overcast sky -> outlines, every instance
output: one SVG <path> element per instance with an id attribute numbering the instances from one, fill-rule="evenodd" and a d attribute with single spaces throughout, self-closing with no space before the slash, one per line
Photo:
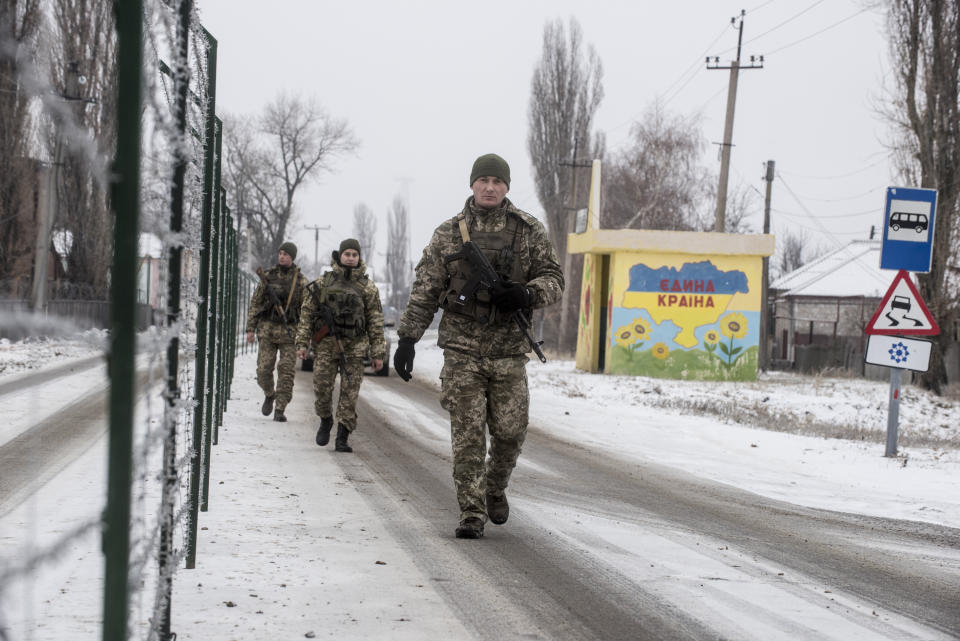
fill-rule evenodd
<path id="1" fill-rule="evenodd" d="M 748 3 L 708 0 L 641 2 L 634 0 L 498 0 L 470 3 L 436 0 L 379 1 L 275 0 L 269 3 L 197 0 L 202 23 L 218 40 L 218 112 L 256 114 L 282 91 L 313 97 L 333 116 L 346 118 L 362 144 L 357 154 L 298 197 L 295 240 L 304 258 L 314 257 L 314 233 L 304 225 L 331 226 L 320 234 L 320 257 L 352 233 L 353 206 L 363 201 L 377 214 L 380 233 L 373 264 L 381 268 L 386 247 L 387 211 L 396 195 L 407 196 L 412 216 L 410 256 L 416 262 L 435 225 L 459 211 L 468 195 L 469 168 L 478 155 L 494 151 L 508 160 L 513 174 L 509 196 L 516 205 L 540 217 L 526 144 L 530 80 L 541 53 L 543 26 L 547 20 L 577 18 L 586 43 L 593 45 L 603 62 L 605 96 L 596 118 L 597 129 L 607 133 L 609 152 L 624 145 L 631 126 L 659 96 L 672 114 L 700 115 L 705 138 L 712 143 L 722 141 L 729 71 L 705 69 L 704 56 L 716 54 L 725 65 L 734 57 L 738 34 L 730 19 L 745 9 L 743 56 L 765 55 L 765 68 L 741 72 L 737 98 L 730 180 L 754 189 L 754 210 L 749 221 L 757 232 L 762 228 L 763 161 L 774 159 L 781 178 L 773 183 L 772 232 L 806 232 L 826 250 L 869 235 L 871 223 L 881 227 L 885 187 L 892 183 L 885 145 L 890 129 L 878 114 L 888 64 L 883 15 L 858 0 L 754 0 Z M 713 144 L 703 160 L 717 172 L 720 162 Z"/>

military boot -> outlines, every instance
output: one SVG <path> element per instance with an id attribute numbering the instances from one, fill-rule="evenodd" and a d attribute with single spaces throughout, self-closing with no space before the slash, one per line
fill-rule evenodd
<path id="1" fill-rule="evenodd" d="M 495 524 L 503 524 L 508 520 L 509 512 L 509 505 L 505 494 L 495 495 L 488 492 L 486 495 L 486 506 L 489 519 Z"/>
<path id="2" fill-rule="evenodd" d="M 342 424 L 338 424 L 338 428 L 335 443 L 335 451 L 340 452 L 353 452 L 352 448 L 347 443 L 350 431 Z"/>
<path id="3" fill-rule="evenodd" d="M 328 444 L 330 438 L 330 434 L 333 424 L 333 419 L 332 415 L 327 417 L 321 417 L 321 421 L 320 426 L 316 435 L 316 444 L 319 446 L 324 446 Z"/>
<path id="4" fill-rule="evenodd" d="M 483 535 L 484 525 L 482 519 L 475 517 L 469 517 L 462 520 L 460 524 L 455 531 L 455 537 L 463 539 L 480 539 Z"/>
<path id="5" fill-rule="evenodd" d="M 287 420 L 284 413 L 284 409 L 277 408 L 274 412 L 273 420 L 277 422 L 286 422 Z"/>
<path id="6" fill-rule="evenodd" d="M 261 409 L 261 411 L 264 416 L 269 416 L 273 410 L 274 403 L 276 396 L 275 394 L 265 396 Z"/>

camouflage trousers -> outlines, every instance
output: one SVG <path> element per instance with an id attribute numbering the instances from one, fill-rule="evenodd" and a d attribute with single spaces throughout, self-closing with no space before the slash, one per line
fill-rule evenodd
<path id="1" fill-rule="evenodd" d="M 293 341 L 284 329 L 283 324 L 266 321 L 259 324 L 257 330 L 258 341 L 257 376 L 257 383 L 267 396 L 276 394 L 275 407 L 283 411 L 292 398 L 296 363 L 296 349 Z M 274 383 L 274 368 L 277 372 L 276 387 Z"/>
<path id="2" fill-rule="evenodd" d="M 444 363 L 441 373 L 442 384 L 441 405 L 450 412 L 453 461 L 453 475 L 462 518 L 476 517 L 486 520 L 486 493 L 500 495 L 506 489 L 526 436 L 528 422 L 529 396 L 525 367 L 528 360 L 526 356 L 496 359 L 476 358 L 448 349 L 444 351 Z M 490 435 L 489 453 L 486 444 L 486 430 Z"/>
<path id="3" fill-rule="evenodd" d="M 332 416 L 332 399 L 335 382 L 339 369 L 338 353 L 332 348 L 332 341 L 327 341 L 314 347 L 315 356 L 314 360 L 313 381 L 315 397 L 315 413 L 322 418 Z M 347 354 L 346 359 L 349 382 L 344 376 L 340 375 L 340 388 L 336 416 L 337 423 L 341 424 L 352 433 L 355 429 L 357 424 L 356 406 L 363 377 L 363 358 Z"/>

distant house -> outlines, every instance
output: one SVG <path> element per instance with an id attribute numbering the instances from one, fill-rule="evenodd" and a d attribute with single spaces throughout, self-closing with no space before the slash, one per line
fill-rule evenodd
<path id="1" fill-rule="evenodd" d="M 862 370 L 862 356 L 866 343 L 864 330 L 894 278 L 895 272 L 879 269 L 881 241 L 877 240 L 856 240 L 776 279 L 770 286 L 769 298 L 772 302 L 772 348 L 770 352 L 774 364 L 806 370 L 815 370 L 833 366 Z M 804 349 L 818 344 L 826 349 Z"/>

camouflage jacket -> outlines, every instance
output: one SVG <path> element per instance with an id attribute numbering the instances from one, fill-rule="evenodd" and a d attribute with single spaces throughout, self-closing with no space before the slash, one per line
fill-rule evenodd
<path id="1" fill-rule="evenodd" d="M 292 332 L 296 329 L 299 312 L 306 294 L 305 287 L 308 281 L 300 272 L 295 264 L 288 268 L 277 265 L 264 272 L 268 282 L 279 284 L 283 295 L 281 299 L 286 306 L 284 310 L 288 320 L 288 324 Z M 246 322 L 246 332 L 254 332 L 261 323 L 271 323 L 281 325 L 280 321 L 271 318 L 271 306 L 270 299 L 265 290 L 264 282 L 260 279 L 251 299 Z M 288 295 L 290 291 L 291 283 L 293 283 L 293 295 L 289 299 L 289 304 L 287 304 Z"/>
<path id="2" fill-rule="evenodd" d="M 506 198 L 497 209 L 487 210 L 475 206 L 470 196 L 463 209 L 470 230 L 497 232 L 506 226 L 508 213 L 518 216 L 522 222 L 520 244 L 515 256 L 532 297 L 531 308 L 542 308 L 559 301 L 564 287 L 564 277 L 554 248 L 543 225 L 532 216 L 518 209 Z M 416 268 L 416 277 L 407 306 L 398 327 L 398 337 L 419 340 L 433 319 L 454 269 L 453 263 L 445 264 L 444 257 L 457 252 L 462 246 L 462 239 L 456 215 L 441 224 L 435 231 Z M 444 312 L 438 331 L 438 345 L 475 356 L 495 358 L 521 355 L 531 350 L 523 334 L 509 318 L 501 318 L 493 323 L 486 323 L 458 314 Z"/>
<path id="3" fill-rule="evenodd" d="M 384 359 L 386 355 L 386 342 L 384 332 L 384 320 L 379 291 L 373 281 L 367 276 L 365 263 L 362 259 L 358 266 L 349 270 L 349 278 L 345 268 L 335 262 L 331 264 L 331 271 L 340 277 L 349 279 L 357 284 L 362 290 L 362 296 L 364 303 L 366 333 L 351 339 L 342 339 L 342 344 L 347 357 L 364 357 L 369 352 L 372 359 Z M 298 349 L 306 349 L 310 345 L 317 313 L 317 302 L 310 293 L 305 293 L 305 297 L 300 313 L 300 318 L 295 341 Z M 320 349 L 333 348 L 333 336 L 327 335 L 320 342 Z M 314 281 L 321 289 L 328 273 Z"/>

